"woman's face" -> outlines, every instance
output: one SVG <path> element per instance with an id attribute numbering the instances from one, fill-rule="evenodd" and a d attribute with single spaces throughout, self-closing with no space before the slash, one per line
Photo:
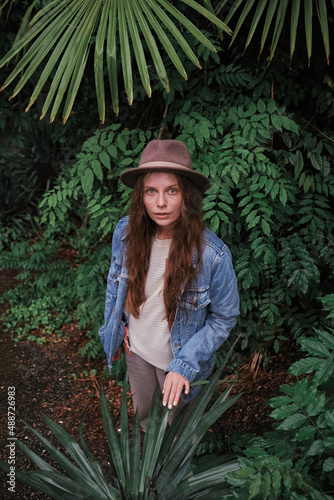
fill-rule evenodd
<path id="1" fill-rule="evenodd" d="M 149 216 L 158 226 L 158 233 L 159 239 L 166 239 L 172 237 L 172 231 L 176 221 L 180 218 L 181 208 L 183 197 L 181 189 L 176 175 L 170 173 L 156 172 L 146 174 L 144 181 L 144 192 L 143 199 L 146 210 Z"/>

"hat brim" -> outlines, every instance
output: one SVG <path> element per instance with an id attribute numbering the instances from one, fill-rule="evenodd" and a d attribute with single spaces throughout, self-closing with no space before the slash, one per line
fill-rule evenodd
<path id="1" fill-rule="evenodd" d="M 210 187 L 210 182 L 208 178 L 204 175 L 196 171 L 180 165 L 178 166 L 169 166 L 165 164 L 161 166 L 142 166 L 135 168 L 129 169 L 125 171 L 120 175 L 120 179 L 122 183 L 128 187 L 133 188 L 139 176 L 147 173 L 158 172 L 164 172 L 176 174 L 184 176 L 192 180 L 197 189 L 203 193 Z"/>

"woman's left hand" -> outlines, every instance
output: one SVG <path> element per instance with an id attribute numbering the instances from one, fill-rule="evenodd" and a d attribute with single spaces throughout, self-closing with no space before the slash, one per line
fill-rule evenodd
<path id="1" fill-rule="evenodd" d="M 188 381 L 182 376 L 175 372 L 169 372 L 165 379 L 163 390 L 163 404 L 165 407 L 168 403 L 168 408 L 170 409 L 174 406 L 178 406 L 179 398 L 184 387 L 185 389 L 185 394 L 188 394 L 190 389 L 190 385 Z"/>

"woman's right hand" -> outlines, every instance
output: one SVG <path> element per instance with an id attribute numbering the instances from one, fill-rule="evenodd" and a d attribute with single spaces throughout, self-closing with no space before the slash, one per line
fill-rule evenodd
<path id="1" fill-rule="evenodd" d="M 168 408 L 172 409 L 173 406 L 177 406 L 182 392 L 183 388 L 185 389 L 185 395 L 189 394 L 190 389 L 190 385 L 188 380 L 183 377 L 179 374 L 171 371 L 166 376 L 163 388 L 163 404 L 165 407 L 168 403 Z"/>

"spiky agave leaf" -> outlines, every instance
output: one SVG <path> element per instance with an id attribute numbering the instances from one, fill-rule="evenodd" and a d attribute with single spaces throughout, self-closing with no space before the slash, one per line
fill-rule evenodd
<path id="1" fill-rule="evenodd" d="M 224 365 L 222 365 L 204 388 L 193 405 L 185 405 L 166 432 L 170 410 L 162 405 L 162 392 L 157 388 L 151 406 L 142 454 L 140 452 L 140 431 L 138 413 L 135 417 L 131 436 L 130 436 L 127 409 L 127 384 L 125 379 L 120 412 L 121 434 L 117 431 L 109 410 L 102 386 L 100 388 L 100 398 L 103 421 L 114 469 L 114 486 L 109 485 L 105 479 L 97 462 L 88 448 L 82 436 L 83 416 L 80 423 L 80 435 L 81 447 L 63 428 L 44 414 L 43 419 L 53 434 L 61 443 L 75 463 L 68 458 L 37 431 L 26 424 L 66 474 L 60 473 L 26 446 L 18 442 L 22 450 L 38 467 L 39 471 L 21 471 L 16 469 L 17 478 L 56 499 L 93 500 L 145 500 L 157 498 L 161 500 L 183 500 L 199 498 L 219 499 L 219 495 L 230 496 L 231 490 L 224 481 L 225 474 L 238 468 L 238 463 L 229 457 L 220 457 L 219 461 L 211 460 L 205 465 L 195 467 L 190 464 L 196 448 L 207 430 L 234 402 L 239 396 L 228 397 L 230 389 L 226 390 L 206 413 L 204 412 L 222 372 Z M 0 468 L 7 470 L 9 465 L 0 460 Z"/>
<path id="2" fill-rule="evenodd" d="M 109 411 L 107 402 L 101 384 L 100 391 L 100 399 L 103 422 L 112 461 L 115 468 L 116 474 L 118 479 L 123 487 L 126 483 L 127 470 L 124 465 L 124 457 L 122 457 L 120 444 L 119 439 L 119 434 L 116 429 L 112 418 Z M 126 384 L 122 390 L 125 391 Z M 121 410 L 122 413 L 122 407 Z"/>
<path id="3" fill-rule="evenodd" d="M 179 469 L 189 464 L 199 443 L 208 429 L 225 411 L 232 406 L 239 396 L 234 396 L 226 401 L 229 390 L 224 392 L 208 412 L 203 415 L 205 409 L 212 395 L 214 389 L 222 371 L 222 367 L 220 367 L 200 395 L 193 406 L 189 408 L 186 423 L 178 433 L 171 449 L 167 456 L 160 472 L 157 471 L 157 477 L 155 483 L 158 491 L 161 498 L 170 493 L 171 488 L 178 486 L 171 481 L 177 474 L 179 482 L 183 478 L 178 475 Z M 184 476 L 187 471 L 187 466 L 184 470 Z"/>
<path id="4" fill-rule="evenodd" d="M 226 456 L 215 458 L 209 457 L 206 463 L 190 468 L 188 472 L 176 488 L 172 492 L 167 494 L 164 500 L 182 500 L 191 497 L 191 499 L 202 498 L 210 498 L 210 500 L 220 500 L 223 498 L 233 497 L 233 493 L 230 486 L 225 480 L 225 475 L 231 472 L 238 471 L 240 467 L 238 462 L 233 455 L 226 455 Z"/>
<path id="5" fill-rule="evenodd" d="M 139 498 L 146 499 L 149 493 L 150 485 L 148 478 L 152 480 L 154 472 L 164 438 L 170 412 L 168 408 L 162 406 L 162 396 L 160 388 L 157 386 L 153 399 L 148 420 L 143 447 L 139 485 Z"/>
<path id="6" fill-rule="evenodd" d="M 88 447 L 85 441 L 83 434 L 83 424 L 86 407 L 85 408 L 80 420 L 79 431 L 80 444 L 83 450 L 96 472 L 97 477 L 100 485 L 104 492 L 108 494 L 110 487 L 112 490 L 116 497 L 118 495 L 118 491 L 112 488 L 106 481 L 104 477 L 100 466 L 96 457 L 92 453 Z"/>
<path id="7" fill-rule="evenodd" d="M 15 475 L 16 479 L 30 486 L 38 491 L 42 492 L 53 498 L 57 500 L 84 500 L 84 497 L 79 494 L 71 489 L 73 488 L 63 487 L 62 485 L 55 483 L 51 485 L 46 483 L 43 479 L 39 477 L 37 471 L 30 471 L 28 472 L 20 470 L 16 466 L 15 471 Z M 0 459 L 0 468 L 7 472 L 10 472 L 10 468 L 9 464 Z M 27 450 L 30 452 L 32 450 Z"/>

